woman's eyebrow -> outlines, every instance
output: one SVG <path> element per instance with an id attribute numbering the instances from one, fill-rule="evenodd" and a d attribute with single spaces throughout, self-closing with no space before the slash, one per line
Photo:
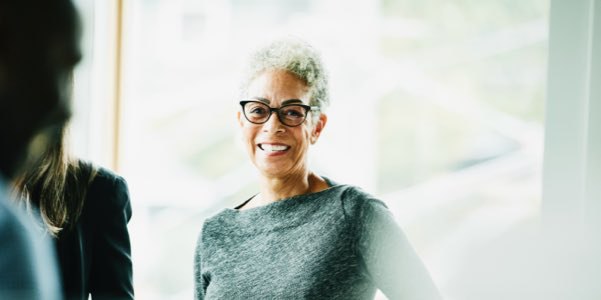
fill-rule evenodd
<path id="1" fill-rule="evenodd" d="M 282 105 L 284 105 L 294 103 L 305 103 L 301 100 L 299 99 L 290 99 L 282 101 Z M 269 99 L 261 97 L 252 97 L 250 98 L 258 101 L 263 102 L 269 105 L 271 102 Z"/>
<path id="2" fill-rule="evenodd" d="M 271 101 L 268 99 L 261 97 L 251 97 L 251 99 L 266 103 L 266 104 L 270 104 Z"/>
<path id="3" fill-rule="evenodd" d="M 285 100 L 282 102 L 282 106 L 283 105 L 291 103 L 303 103 L 303 101 L 299 99 L 287 99 L 289 100 Z"/>

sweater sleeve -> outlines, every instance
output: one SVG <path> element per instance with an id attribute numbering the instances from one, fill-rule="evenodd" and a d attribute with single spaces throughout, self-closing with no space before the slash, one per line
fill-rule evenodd
<path id="1" fill-rule="evenodd" d="M 377 200 L 367 199 L 362 204 L 359 210 L 358 229 L 358 246 L 360 255 L 364 261 L 367 271 L 377 288 L 381 290 L 389 299 L 426 300 L 441 299 L 437 290 L 425 267 L 384 203 Z"/>
<path id="2" fill-rule="evenodd" d="M 202 262 L 201 258 L 202 252 L 201 254 L 202 236 L 202 229 L 201 233 L 198 238 L 195 250 L 194 257 L 194 280 L 195 300 L 200 300 L 204 299 L 205 290 L 208 283 L 203 279 L 203 277 L 201 266 L 201 262 Z M 204 230 L 204 225 L 203 228 Z"/>
<path id="3" fill-rule="evenodd" d="M 102 196 L 100 200 L 102 204 L 98 209 L 103 211 L 98 213 L 99 220 L 94 237 L 94 254 L 92 258 L 92 269 L 90 281 L 90 288 L 92 299 L 134 299 L 131 253 L 130 239 L 127 225 L 131 217 L 132 212 L 127 185 L 123 178 L 117 176 L 109 179 L 107 185 L 101 184 L 102 190 L 97 190 L 98 195 L 89 196 Z"/>

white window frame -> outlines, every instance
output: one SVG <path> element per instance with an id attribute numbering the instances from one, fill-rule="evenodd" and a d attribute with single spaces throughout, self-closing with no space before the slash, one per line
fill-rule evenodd
<path id="1" fill-rule="evenodd" d="M 598 228 L 601 217 L 601 36 L 601 0 L 552 0 L 550 13 L 549 54 L 545 130 L 542 217 L 547 228 L 554 229 L 558 226 L 575 225 L 577 230 Z"/>
<path id="2" fill-rule="evenodd" d="M 77 157 L 87 159 L 102 166 L 117 170 L 119 166 L 120 129 L 121 109 L 121 80 L 122 22 L 123 0 L 92 1 L 80 0 L 75 0 L 83 23 L 82 45 L 84 54 L 83 60 L 75 70 L 75 81 L 73 99 L 73 116 L 71 122 L 71 148 Z"/>

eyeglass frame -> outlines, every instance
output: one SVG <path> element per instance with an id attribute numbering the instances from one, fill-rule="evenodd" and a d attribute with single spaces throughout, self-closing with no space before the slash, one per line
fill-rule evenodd
<path id="1" fill-rule="evenodd" d="M 278 108 L 271 107 L 266 103 L 261 101 L 250 99 L 245 99 L 238 102 L 241 106 L 242 110 L 242 114 L 243 114 L 246 120 L 253 124 L 257 124 L 258 125 L 267 123 L 271 117 L 271 115 L 275 112 L 280 123 L 288 127 L 296 127 L 302 125 L 306 121 L 309 112 L 315 111 L 319 111 L 321 109 L 317 106 L 313 106 L 299 103 L 295 103 L 287 104 L 283 105 Z M 282 121 L 282 117 L 279 112 L 283 108 L 288 106 L 299 106 L 305 109 L 305 115 L 303 120 L 299 124 L 291 126 Z M 254 122 L 250 120 L 246 114 L 245 105 L 252 102 L 259 103 L 265 105 L 269 110 L 269 114 L 265 121 L 261 122 Z M 296 100 L 303 102 L 298 99 L 288 99 L 291 100 Z"/>

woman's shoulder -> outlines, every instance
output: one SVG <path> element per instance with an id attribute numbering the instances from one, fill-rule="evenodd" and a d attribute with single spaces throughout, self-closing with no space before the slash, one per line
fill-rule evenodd
<path id="1" fill-rule="evenodd" d="M 127 184 L 124 178 L 108 168 L 97 166 L 93 166 L 93 175 L 88 188 L 86 195 L 87 200 L 93 202 L 102 202 L 103 206 L 107 204 L 111 204 L 122 207 L 129 205 L 129 192 Z M 101 201 L 94 201 L 99 200 Z"/>
<path id="2" fill-rule="evenodd" d="M 123 177 L 119 175 L 115 172 L 107 168 L 101 166 L 93 165 L 92 166 L 95 172 L 95 175 L 93 181 L 102 182 L 107 182 L 109 183 L 117 181 L 125 181 Z"/>
<path id="3" fill-rule="evenodd" d="M 107 168 L 99 166 L 92 166 L 93 169 L 92 174 L 92 178 L 90 182 L 90 190 L 94 190 L 98 192 L 105 191 L 127 189 L 127 184 L 124 178 L 113 171 Z"/>
<path id="4" fill-rule="evenodd" d="M 388 210 L 387 206 L 384 202 L 362 188 L 361 187 L 349 184 L 339 184 L 334 186 L 338 188 L 338 196 L 340 205 L 346 217 L 354 218 L 358 217 L 362 217 L 367 214 L 384 212 Z"/>

